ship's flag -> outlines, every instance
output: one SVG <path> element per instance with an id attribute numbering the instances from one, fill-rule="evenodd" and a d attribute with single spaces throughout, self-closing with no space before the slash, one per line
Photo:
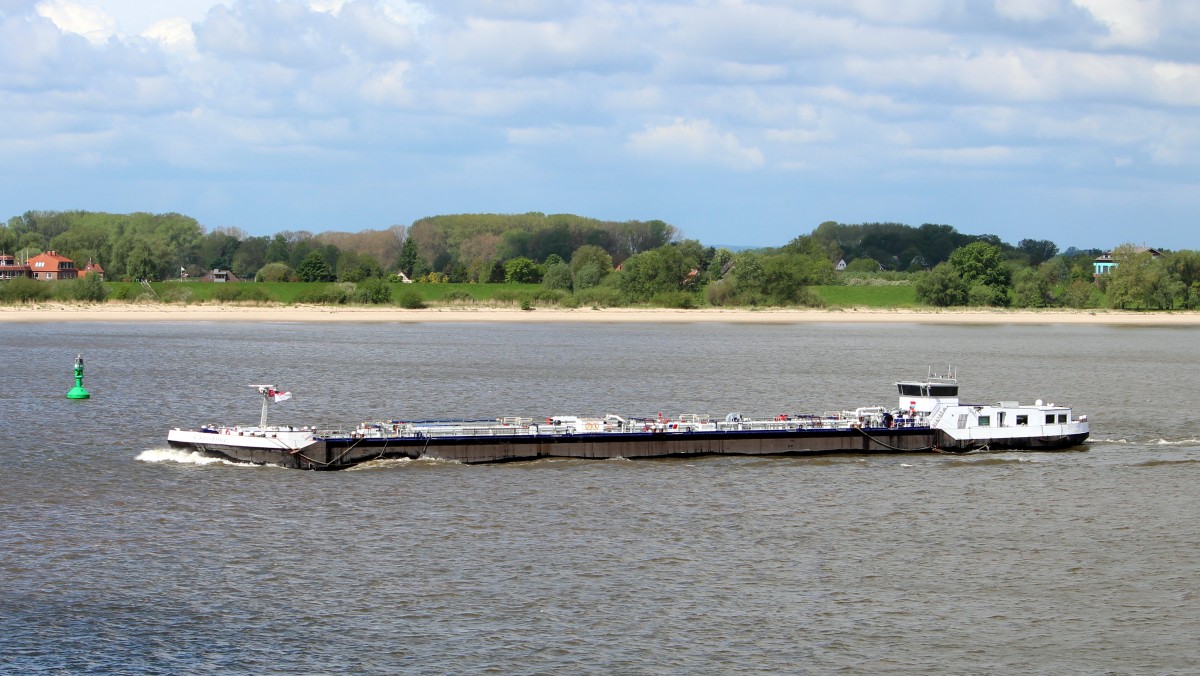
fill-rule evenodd
<path id="1" fill-rule="evenodd" d="M 286 401 L 292 398 L 292 394 L 289 392 L 279 391 L 272 389 L 268 391 L 268 395 L 272 400 L 274 402 Z"/>

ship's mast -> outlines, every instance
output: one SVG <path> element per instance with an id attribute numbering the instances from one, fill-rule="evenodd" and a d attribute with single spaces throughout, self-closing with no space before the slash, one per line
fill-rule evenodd
<path id="1" fill-rule="evenodd" d="M 275 385 L 250 385 L 255 388 L 263 398 L 262 408 L 260 417 L 259 428 L 264 429 L 266 428 L 269 406 L 271 402 L 271 392 L 275 389 Z"/>

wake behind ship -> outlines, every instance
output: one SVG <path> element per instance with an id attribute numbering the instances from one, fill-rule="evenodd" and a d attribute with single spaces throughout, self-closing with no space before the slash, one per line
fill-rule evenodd
<path id="1" fill-rule="evenodd" d="M 697 414 L 647 418 L 606 415 L 598 418 L 561 415 L 543 418 L 509 417 L 486 420 L 396 420 L 365 422 L 349 430 L 319 430 L 312 426 L 267 426 L 269 404 L 292 396 L 269 385 L 252 385 L 264 399 L 258 426 L 206 426 L 196 430 L 173 429 L 167 434 L 170 446 L 233 461 L 317 470 L 341 469 L 372 460 L 389 458 L 438 459 L 469 463 L 489 463 L 547 458 L 626 459 L 685 457 L 712 455 L 798 455 L 936 452 L 964 452 L 980 450 L 1062 450 L 1080 445 L 1090 436 L 1087 416 L 1074 417 L 1071 407 L 1038 401 L 1028 406 L 1010 400 L 991 404 L 960 404 L 957 379 L 952 374 L 896 383 L 899 404 L 894 408 L 871 406 L 824 414 L 788 414 L 756 419 L 732 412 L 720 420 Z"/>

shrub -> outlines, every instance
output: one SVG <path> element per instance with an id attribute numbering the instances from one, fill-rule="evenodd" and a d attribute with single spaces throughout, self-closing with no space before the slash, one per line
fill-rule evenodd
<path id="1" fill-rule="evenodd" d="M 792 301 L 797 305 L 811 307 L 823 307 L 826 305 L 823 299 L 809 287 L 804 287 L 797 290 Z"/>
<path id="2" fill-rule="evenodd" d="M 49 299 L 53 292 L 51 284 L 27 278 L 19 277 L 0 283 L 0 302 L 9 303 L 23 303 Z"/>
<path id="3" fill-rule="evenodd" d="M 354 285 L 347 283 L 328 284 L 324 287 L 307 290 L 298 294 L 296 302 L 303 303 L 333 305 L 343 305 L 349 303 L 355 291 Z"/>
<path id="4" fill-rule="evenodd" d="M 705 296 L 708 303 L 714 306 L 725 306 L 735 304 L 736 299 L 735 290 L 735 285 L 732 280 L 724 279 L 708 284 L 705 288 Z"/>
<path id="5" fill-rule="evenodd" d="M 368 304 L 381 304 L 391 302 L 391 290 L 387 283 L 378 277 L 372 277 L 359 282 L 355 291 L 354 297 L 357 302 Z"/>
<path id="6" fill-rule="evenodd" d="M 269 263 L 261 268 L 257 273 L 255 277 L 255 282 L 288 282 L 297 281 L 298 277 L 292 269 L 283 263 Z"/>
<path id="7" fill-rule="evenodd" d="M 493 300 L 498 303 L 514 304 L 521 300 L 521 293 L 515 290 L 503 289 L 496 292 L 493 297 Z"/>
<path id="8" fill-rule="evenodd" d="M 422 309 L 426 307 L 422 295 L 414 289 L 405 287 L 399 290 L 397 294 L 396 303 L 401 307 L 407 309 Z"/>
<path id="9" fill-rule="evenodd" d="M 441 299 L 444 302 L 457 302 L 470 303 L 475 301 L 475 299 L 467 290 L 455 288 L 456 289 L 451 289 L 444 294 Z"/>
<path id="10" fill-rule="evenodd" d="M 582 290 L 575 294 L 575 298 L 579 305 L 583 305 L 595 307 L 613 307 L 623 305 L 623 298 L 620 292 L 616 289 L 605 286 L 599 286 Z"/>
<path id="11" fill-rule="evenodd" d="M 139 299 L 144 295 L 146 295 L 144 290 L 138 286 L 130 284 L 115 285 L 115 289 L 111 295 L 112 298 L 119 300 L 135 300 Z"/>
<path id="12" fill-rule="evenodd" d="M 191 302 L 193 298 L 193 291 L 185 285 L 180 284 L 176 284 L 161 293 L 160 296 L 161 301 L 165 303 L 172 303 L 177 302 L 187 304 Z"/>
<path id="13" fill-rule="evenodd" d="M 63 286 L 65 297 L 70 300 L 89 302 L 104 302 L 109 297 L 109 291 L 97 274 L 92 273 L 72 281 L 66 282 Z"/>
<path id="14" fill-rule="evenodd" d="M 213 291 L 212 298 L 215 300 L 229 302 L 233 301 L 252 302 L 269 302 L 270 298 L 264 289 L 249 283 L 222 283 Z"/>
<path id="15" fill-rule="evenodd" d="M 535 291 L 529 296 L 530 300 L 542 303 L 560 305 L 565 298 L 569 296 L 567 292 L 557 289 L 543 288 Z"/>
<path id="16" fill-rule="evenodd" d="M 685 309 L 692 309 L 698 306 L 696 295 L 690 292 L 682 291 L 669 291 L 656 293 L 651 297 L 650 302 L 653 305 L 666 308 Z"/>

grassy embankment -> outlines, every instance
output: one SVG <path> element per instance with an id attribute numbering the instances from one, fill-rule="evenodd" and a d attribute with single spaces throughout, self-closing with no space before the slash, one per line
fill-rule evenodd
<path id="1" fill-rule="evenodd" d="M 831 285 L 810 287 L 812 291 L 829 307 L 907 308 L 923 307 L 917 300 L 915 288 L 910 285 L 862 286 L 851 286 Z"/>
<path id="2" fill-rule="evenodd" d="M 141 284 L 129 282 L 105 283 L 112 301 L 153 301 L 182 304 L 220 302 L 302 304 L 356 304 L 353 295 L 343 293 L 340 300 L 332 301 L 328 292 L 333 289 L 353 289 L 355 285 L 334 283 L 274 282 L 253 283 L 155 282 L 150 285 L 155 295 L 151 296 Z M 539 284 L 409 284 L 392 283 L 384 285 L 390 294 L 391 303 L 403 307 L 456 304 L 463 305 L 566 307 L 619 306 L 618 294 L 614 290 L 598 299 L 570 295 L 566 292 L 547 290 Z M 914 286 L 905 284 L 884 285 L 835 285 L 813 286 L 808 289 L 828 308 L 912 309 L 929 307 L 917 300 Z M 689 304 L 668 307 L 704 307 L 703 294 L 675 294 L 689 297 Z M 1100 294 L 1097 307 L 1106 307 L 1104 296 Z"/>
<path id="3" fill-rule="evenodd" d="M 160 301 L 172 303 L 195 303 L 229 301 L 270 302 L 288 304 L 299 303 L 333 285 L 332 283 L 268 282 L 249 284 L 224 284 L 193 282 L 158 282 L 150 284 Z M 388 284 L 394 302 L 401 293 L 418 294 L 422 301 L 428 303 L 445 303 L 448 295 L 453 302 L 475 302 L 489 304 L 517 304 L 543 289 L 539 284 Z M 829 307 L 907 308 L 920 307 L 913 287 L 908 285 L 870 286 L 851 286 L 829 285 L 810 288 Z M 137 283 L 109 282 L 110 298 L 130 300 L 145 294 L 145 289 Z M 243 288 L 254 293 L 237 294 Z"/>
<path id="4" fill-rule="evenodd" d="M 155 282 L 150 285 L 159 301 L 171 303 L 199 303 L 217 301 L 270 302 L 288 304 L 301 303 L 331 287 L 336 287 L 338 283 L 310 282 L 211 283 L 199 282 Z M 387 285 L 394 303 L 402 293 L 416 293 L 425 302 L 442 302 L 451 291 L 468 294 L 477 302 L 495 302 L 510 303 L 519 302 L 521 294 L 531 294 L 542 288 L 537 284 L 406 284 L 393 283 Z M 134 300 L 148 295 L 143 286 L 134 282 L 107 282 L 112 300 Z"/>

